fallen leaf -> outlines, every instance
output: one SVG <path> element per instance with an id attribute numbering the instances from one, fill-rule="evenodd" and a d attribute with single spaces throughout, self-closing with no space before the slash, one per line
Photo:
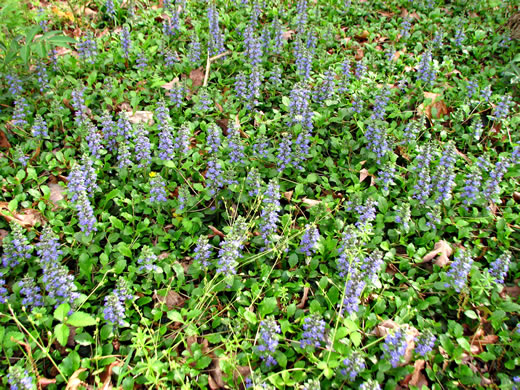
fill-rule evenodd
<path id="1" fill-rule="evenodd" d="M 81 380 L 79 379 L 79 375 L 83 372 L 87 370 L 86 368 L 79 368 L 79 369 L 75 371 L 69 379 L 67 383 L 66 390 L 79 390 L 80 385 L 81 386 L 83 387 L 88 385 L 87 384 Z"/>
<path id="2" fill-rule="evenodd" d="M 359 178 L 360 182 L 362 182 L 368 177 L 370 177 L 370 186 L 372 186 L 375 184 L 374 175 L 370 174 L 368 170 L 365 168 L 362 169 L 361 168 Z"/>
<path id="3" fill-rule="evenodd" d="M 239 379 L 246 380 L 244 379 L 251 375 L 251 367 L 247 366 L 237 366 L 233 374 L 234 380 L 236 381 Z"/>
<path id="4" fill-rule="evenodd" d="M 356 52 L 355 57 L 354 57 L 356 61 L 360 61 L 364 56 L 364 52 L 362 48 L 358 48 Z"/>
<path id="5" fill-rule="evenodd" d="M 171 81 L 162 85 L 161 84 L 161 88 L 163 88 L 169 90 L 173 88 L 174 86 L 179 84 L 180 82 L 179 78 L 177 77 L 176 77 Z"/>
<path id="6" fill-rule="evenodd" d="M 0 245 L 2 244 L 3 240 L 9 233 L 8 231 L 4 229 L 0 229 Z"/>
<path id="7" fill-rule="evenodd" d="M 38 389 L 40 389 L 49 385 L 54 384 L 56 383 L 56 379 L 51 379 L 43 377 L 40 377 L 39 376 L 37 385 Z"/>
<path id="8" fill-rule="evenodd" d="M 211 225 L 208 226 L 211 231 L 216 235 L 222 238 L 225 238 L 225 234 L 213 226 Z"/>
<path id="9" fill-rule="evenodd" d="M 286 201 L 291 201 L 293 194 L 294 191 L 288 191 L 283 193 L 284 197 L 288 200 Z"/>
<path id="10" fill-rule="evenodd" d="M 123 362 L 119 360 L 115 360 L 117 361 L 112 362 L 109 366 L 108 365 L 100 376 L 100 380 L 104 383 L 103 384 L 100 390 L 109 390 L 113 388 L 111 381 L 113 367 L 119 366 L 123 366 Z"/>
<path id="11" fill-rule="evenodd" d="M 387 319 L 389 320 L 384 320 L 383 322 L 376 326 L 376 327 L 372 332 L 375 336 L 380 337 L 385 337 L 389 334 L 392 329 L 398 328 L 398 324 L 392 320 Z"/>
<path id="12" fill-rule="evenodd" d="M 134 113 L 128 113 L 127 117 L 129 121 L 130 122 L 134 124 L 143 123 L 149 125 L 153 124 L 153 112 L 149 111 L 137 111 Z"/>
<path id="13" fill-rule="evenodd" d="M 212 361 L 211 367 L 209 371 L 210 371 L 210 375 L 209 377 L 213 379 L 213 386 L 209 385 L 211 389 L 217 389 L 224 388 L 226 385 L 224 381 L 223 380 L 223 374 L 221 369 L 220 366 L 218 357 L 214 357 Z"/>
<path id="14" fill-rule="evenodd" d="M 436 265 L 443 267 L 447 265 L 449 261 L 449 257 L 453 252 L 451 247 L 446 241 L 442 240 L 434 244 L 434 249 L 423 257 L 423 262 L 428 262 L 432 260 L 437 256 L 439 256 L 435 262 Z"/>
<path id="15" fill-rule="evenodd" d="M 185 299 L 178 293 L 174 291 L 169 291 L 166 296 L 159 295 L 156 290 L 153 295 L 153 298 L 157 300 L 159 303 L 164 304 L 171 310 L 176 307 L 183 307 L 185 302 Z"/>
<path id="16" fill-rule="evenodd" d="M 49 198 L 52 203 L 56 206 L 52 209 L 55 210 L 59 207 L 58 204 L 61 200 L 65 199 L 64 193 L 65 189 L 65 188 L 61 186 L 57 183 L 49 183 L 48 186 L 50 190 L 50 194 Z"/>
<path id="17" fill-rule="evenodd" d="M 23 209 L 20 213 L 16 212 L 12 213 L 8 207 L 8 202 L 0 202 L 0 215 L 6 219 L 9 222 L 13 221 L 19 224 L 25 228 L 31 228 L 37 223 L 43 224 L 45 221 L 43 217 L 39 211 L 34 209 Z"/>
<path id="18" fill-rule="evenodd" d="M 393 12 L 381 11 L 377 11 L 380 15 L 390 18 L 394 16 L 395 14 Z"/>
<path id="19" fill-rule="evenodd" d="M 304 286 L 304 289 L 303 296 L 300 302 L 296 307 L 300 309 L 303 309 L 305 306 L 306 302 L 308 298 L 308 294 L 310 289 L 308 286 Z"/>
<path id="20" fill-rule="evenodd" d="M 514 193 L 513 191 L 513 198 L 516 203 L 520 203 L 520 192 L 515 191 Z"/>
<path id="21" fill-rule="evenodd" d="M 520 295 L 520 286 L 518 286 L 520 279 L 516 279 L 515 282 L 514 280 L 515 284 L 514 286 L 505 286 L 501 292 L 500 291 L 500 296 L 504 299 L 508 296 L 512 298 L 518 298 Z"/>
<path id="22" fill-rule="evenodd" d="M 287 30 L 282 33 L 282 38 L 286 40 L 292 39 L 291 38 L 292 36 L 295 32 L 295 30 Z"/>
<path id="23" fill-rule="evenodd" d="M 415 327 L 411 326 L 407 326 L 405 325 L 403 330 L 406 332 L 406 339 L 407 347 L 405 351 L 404 358 L 403 362 L 399 366 L 404 366 L 409 364 L 412 359 L 413 355 L 413 352 L 415 348 L 415 340 L 419 334 L 418 330 Z"/>
<path id="24" fill-rule="evenodd" d="M 314 206 L 319 205 L 322 201 L 307 198 L 303 198 L 301 202 L 311 207 Z"/>
<path id="25" fill-rule="evenodd" d="M 203 85 L 203 83 L 205 75 L 204 70 L 200 67 L 196 69 L 193 69 L 190 73 L 189 77 L 192 81 L 192 86 L 195 87 L 199 87 Z"/>
<path id="26" fill-rule="evenodd" d="M 5 148 L 9 149 L 11 146 L 3 130 L 0 130 L 0 146 L 1 148 Z"/>
<path id="27" fill-rule="evenodd" d="M 431 100 L 431 103 L 425 107 L 425 103 L 421 103 L 418 107 L 418 112 L 427 116 L 431 120 L 433 115 L 435 115 L 435 118 L 438 119 L 448 114 L 448 109 L 446 105 L 443 100 L 437 100 L 442 95 L 436 93 L 424 92 L 424 100 Z"/>
<path id="28" fill-rule="evenodd" d="M 425 365 L 425 361 L 423 360 L 417 360 L 414 364 L 414 370 L 412 374 L 412 377 L 409 383 L 409 385 L 413 386 L 417 386 L 420 390 L 423 386 L 428 386 L 428 382 L 422 371 Z"/>
<path id="29" fill-rule="evenodd" d="M 366 30 L 365 30 L 359 35 L 355 36 L 355 39 L 358 40 L 366 40 L 368 38 L 369 34 L 370 33 Z"/>

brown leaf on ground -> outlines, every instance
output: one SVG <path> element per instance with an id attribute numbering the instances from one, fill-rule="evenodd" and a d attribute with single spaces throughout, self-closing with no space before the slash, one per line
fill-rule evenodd
<path id="1" fill-rule="evenodd" d="M 1 148 L 5 148 L 9 149 L 11 146 L 3 130 L 0 130 L 0 146 Z"/>
<path id="2" fill-rule="evenodd" d="M 171 81 L 162 85 L 161 84 L 161 88 L 163 88 L 169 90 L 173 88 L 174 86 L 179 84 L 180 82 L 179 78 L 177 77 L 176 77 Z"/>
<path id="3" fill-rule="evenodd" d="M 370 174 L 366 168 L 364 168 L 360 170 L 359 178 L 360 182 L 362 182 L 368 177 L 370 177 L 370 186 L 372 186 L 375 184 L 374 175 Z"/>
<path id="4" fill-rule="evenodd" d="M 307 198 L 303 198 L 301 202 L 310 207 L 318 205 L 322 203 L 322 201 Z"/>
<path id="5" fill-rule="evenodd" d="M 449 257 L 453 252 L 451 247 L 446 241 L 442 240 L 434 244 L 434 249 L 423 257 L 423 262 L 428 262 L 432 260 L 437 256 L 439 256 L 435 262 L 436 265 L 443 267 L 447 265 L 449 261 Z"/>
<path id="6" fill-rule="evenodd" d="M 514 286 L 505 286 L 502 291 L 501 290 L 500 296 L 504 299 L 508 296 L 512 298 L 518 298 L 520 295 L 520 286 L 517 285 L 520 283 L 520 279 L 516 279 L 515 282 L 514 280 L 515 284 Z"/>
<path id="7" fill-rule="evenodd" d="M 415 340 L 416 338 L 419 334 L 418 330 L 415 327 L 411 326 L 406 326 L 405 325 L 404 330 L 406 333 L 406 339 L 407 347 L 405 351 L 404 357 L 404 361 L 399 365 L 402 366 L 408 365 L 411 361 L 413 356 L 413 352 L 415 347 Z"/>
<path id="8" fill-rule="evenodd" d="M 113 388 L 112 381 L 111 382 L 112 372 L 113 368 L 117 366 L 122 366 L 123 362 L 119 360 L 116 360 L 106 367 L 102 374 L 101 372 L 100 378 L 103 384 L 100 390 L 109 390 Z"/>
<path id="9" fill-rule="evenodd" d="M 308 294 L 310 290 L 310 287 L 306 286 L 304 286 L 304 290 L 302 298 L 300 302 L 296 307 L 300 309 L 303 309 L 305 306 L 306 302 L 308 298 Z"/>
<path id="10" fill-rule="evenodd" d="M 223 373 L 220 367 L 219 360 L 217 357 L 213 357 L 212 363 L 210 367 L 210 373 L 209 378 L 211 378 L 213 383 L 209 382 L 210 386 L 211 389 L 215 389 L 225 388 L 226 384 L 223 380 Z"/>
<path id="11" fill-rule="evenodd" d="M 153 298 L 159 302 L 159 303 L 164 304 L 166 305 L 168 309 L 172 310 L 174 308 L 179 307 L 183 307 L 186 300 L 185 298 L 184 298 L 178 293 L 174 291 L 169 291 L 166 296 L 159 295 L 156 290 L 153 295 Z"/>
<path id="12" fill-rule="evenodd" d="M 360 61 L 364 56 L 364 52 L 362 48 L 358 48 L 356 51 L 355 57 L 354 57 L 356 61 Z"/>
<path id="13" fill-rule="evenodd" d="M 202 67 L 198 67 L 200 68 L 194 69 L 192 70 L 189 75 L 189 79 L 192 80 L 192 87 L 199 87 L 203 85 L 203 84 L 205 73 Z"/>
<path id="14" fill-rule="evenodd" d="M 248 366 L 237 366 L 235 370 L 234 371 L 233 376 L 235 381 L 241 379 L 245 381 L 245 377 L 246 378 L 251 375 L 251 368 Z"/>
<path id="15" fill-rule="evenodd" d="M 520 203 L 520 192 L 514 191 L 512 196 L 514 200 L 516 203 Z"/>
<path id="16" fill-rule="evenodd" d="M 448 114 L 448 109 L 446 105 L 443 100 L 438 98 L 442 95 L 436 93 L 424 92 L 424 100 L 432 100 L 425 108 L 425 103 L 421 103 L 418 107 L 418 112 L 422 115 L 426 115 L 430 120 L 434 117 L 438 119 Z"/>
<path id="17" fill-rule="evenodd" d="M 393 12 L 383 11 L 377 11 L 377 13 L 381 15 L 386 17 L 391 18 L 395 15 Z"/>
<path id="18" fill-rule="evenodd" d="M 69 379 L 66 386 L 66 390 L 79 390 L 80 386 L 83 387 L 89 386 L 86 383 L 79 379 L 79 375 L 83 372 L 87 370 L 86 368 L 79 368 L 79 369 L 75 371 Z"/>
<path id="19" fill-rule="evenodd" d="M 225 234 L 213 226 L 211 225 L 208 226 L 211 231 L 216 235 L 222 238 L 225 238 Z"/>
<path id="20" fill-rule="evenodd" d="M 295 32 L 295 30 L 287 30 L 282 33 L 282 38 L 286 40 L 292 39 L 291 38 L 292 36 Z"/>
<path id="21" fill-rule="evenodd" d="M 2 245 L 3 240 L 9 233 L 8 231 L 4 229 L 0 229 L 0 245 Z"/>
<path id="22" fill-rule="evenodd" d="M 389 320 L 385 320 L 375 327 L 375 328 L 371 333 L 378 337 L 384 337 L 389 334 L 390 330 L 397 328 L 398 328 L 398 324 L 392 320 L 387 319 Z"/>
<path id="23" fill-rule="evenodd" d="M 130 123 L 136 124 L 143 123 L 149 125 L 153 124 L 153 112 L 149 111 L 137 111 L 134 113 L 128 113 L 127 117 Z"/>
<path id="24" fill-rule="evenodd" d="M 415 386 L 420 389 L 424 386 L 428 387 L 428 382 L 426 378 L 422 372 L 425 366 L 425 360 L 418 360 L 414 362 L 414 369 L 413 373 L 406 376 L 399 384 L 405 387 L 405 388 L 409 388 L 409 386 Z"/>
<path id="25" fill-rule="evenodd" d="M 19 224 L 25 228 L 31 228 L 37 223 L 43 224 L 45 221 L 43 217 L 39 211 L 34 209 L 25 209 L 20 212 L 11 213 L 8 207 L 8 202 L 0 202 L 0 215 L 6 219 L 9 222 L 13 221 Z"/>
<path id="26" fill-rule="evenodd" d="M 54 384 L 56 383 L 56 379 L 51 379 L 43 377 L 39 377 L 38 379 L 37 386 L 38 389 L 41 389 L 52 384 Z"/>
<path id="27" fill-rule="evenodd" d="M 59 208 L 58 204 L 61 200 L 65 199 L 64 192 L 65 192 L 65 188 L 61 186 L 57 183 L 48 183 L 48 186 L 50 190 L 50 194 L 49 199 L 54 205 L 53 211 Z"/>
<path id="28" fill-rule="evenodd" d="M 355 36 L 355 39 L 359 41 L 366 40 L 368 39 L 369 33 L 367 30 L 365 30 L 360 34 Z"/>
<path id="29" fill-rule="evenodd" d="M 286 191 L 288 192 L 284 192 L 283 195 L 287 200 L 287 201 L 291 201 L 293 194 L 294 191 Z"/>

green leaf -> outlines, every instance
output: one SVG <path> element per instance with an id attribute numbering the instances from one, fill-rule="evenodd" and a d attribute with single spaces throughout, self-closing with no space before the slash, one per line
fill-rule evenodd
<path id="1" fill-rule="evenodd" d="M 25 40 L 26 45 L 29 44 L 31 44 L 34 38 L 39 31 L 41 31 L 41 26 L 39 25 L 34 25 L 28 32 L 26 35 Z"/>
<path id="2" fill-rule="evenodd" d="M 129 247 L 124 243 L 120 243 L 117 247 L 117 250 L 124 256 L 132 258 L 132 253 Z"/>
<path id="3" fill-rule="evenodd" d="M 29 44 L 25 44 L 20 51 L 20 56 L 25 66 L 26 64 L 27 66 L 29 55 L 30 55 L 31 47 Z"/>
<path id="4" fill-rule="evenodd" d="M 354 346 L 359 347 L 360 344 L 361 346 L 361 335 L 358 331 L 351 333 L 350 336 L 349 336 Z"/>
<path id="5" fill-rule="evenodd" d="M 88 314 L 83 312 L 75 312 L 67 319 L 66 323 L 72 326 L 77 327 L 83 327 L 96 325 L 97 322 L 95 318 Z"/>
<path id="6" fill-rule="evenodd" d="M 63 46 L 68 47 L 68 43 L 75 44 L 78 42 L 76 40 L 70 37 L 63 35 L 57 35 L 49 38 L 48 41 L 49 42 L 57 46 Z"/>
<path id="7" fill-rule="evenodd" d="M 53 312 L 55 313 L 53 314 L 55 319 L 63 323 L 70 310 L 70 305 L 66 303 L 62 303 L 64 304 L 59 305 L 57 309 Z"/>
<path id="8" fill-rule="evenodd" d="M 59 343 L 63 346 L 66 346 L 70 332 L 70 331 L 69 327 L 65 324 L 62 323 L 57 325 L 56 326 L 54 330 L 54 334 Z"/>
<path id="9" fill-rule="evenodd" d="M 271 297 L 269 298 L 265 298 L 260 305 L 259 310 L 259 312 L 262 318 L 269 314 L 270 314 L 274 311 L 277 306 L 277 301 L 275 297 Z"/>
<path id="10" fill-rule="evenodd" d="M 182 315 L 177 311 L 170 311 L 168 312 L 167 313 L 167 317 L 172 321 L 177 322 L 184 323 L 184 321 Z"/>
<path id="11" fill-rule="evenodd" d="M 245 320 L 252 324 L 256 324 L 257 321 L 256 316 L 255 314 L 248 310 L 247 309 L 244 313 Z"/>
<path id="12" fill-rule="evenodd" d="M 466 316 L 471 319 L 477 319 L 478 317 L 476 313 L 472 310 L 466 310 L 465 313 Z"/>

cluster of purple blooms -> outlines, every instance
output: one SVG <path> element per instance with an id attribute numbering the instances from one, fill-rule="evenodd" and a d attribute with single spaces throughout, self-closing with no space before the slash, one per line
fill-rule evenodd
<path id="1" fill-rule="evenodd" d="M 349 381 L 353 382 L 359 373 L 360 373 L 366 369 L 365 361 L 360 352 L 356 351 L 352 351 L 349 356 L 342 361 L 342 367 L 339 372 L 344 376 L 348 377 Z"/>
<path id="2" fill-rule="evenodd" d="M 34 390 L 36 387 L 36 382 L 34 376 L 30 375 L 28 371 L 24 369 L 19 366 L 11 366 L 7 375 L 7 380 L 10 386 L 10 390 Z"/>
<path id="3" fill-rule="evenodd" d="M 266 190 L 262 199 L 262 209 L 260 219 L 260 230 L 266 246 L 268 246 L 272 241 L 271 237 L 276 231 L 278 222 L 280 218 L 279 214 L 281 210 L 280 201 L 280 194 L 278 182 L 275 180 L 270 180 Z"/>
<path id="4" fill-rule="evenodd" d="M 77 45 L 77 49 L 79 54 L 80 59 L 90 64 L 94 64 L 97 56 L 98 52 L 97 44 L 93 35 L 90 33 L 83 36 L 81 40 Z"/>
<path id="5" fill-rule="evenodd" d="M 246 185 L 248 189 L 248 195 L 251 197 L 255 197 L 259 195 L 261 190 L 262 180 L 259 172 L 257 168 L 253 167 L 249 170 L 247 177 L 246 178 Z"/>
<path id="6" fill-rule="evenodd" d="M 97 127 L 89 120 L 87 120 L 83 123 L 86 127 L 86 133 L 85 140 L 87 141 L 87 145 L 91 156 L 95 159 L 99 159 L 101 156 L 100 152 L 104 149 L 102 135 L 99 133 Z"/>
<path id="7" fill-rule="evenodd" d="M 236 163 L 245 164 L 246 157 L 244 151 L 244 145 L 241 140 L 241 136 L 239 124 L 233 123 L 228 129 L 228 133 L 227 140 L 228 138 L 229 158 L 230 163 Z"/>
<path id="8" fill-rule="evenodd" d="M 304 230 L 304 234 L 302 236 L 300 244 L 300 251 L 307 256 L 311 256 L 316 250 L 316 246 L 320 238 L 320 233 L 318 227 L 314 225 L 307 225 Z"/>
<path id="9" fill-rule="evenodd" d="M 407 336 L 405 328 L 400 327 L 392 333 L 387 334 L 385 338 L 385 342 L 382 347 L 383 351 L 383 356 L 380 358 L 387 360 L 391 363 L 392 367 L 396 368 L 399 364 L 406 351 L 408 345 L 407 342 Z"/>
<path id="10" fill-rule="evenodd" d="M 74 277 L 69 273 L 67 268 L 60 263 L 60 257 L 63 252 L 59 249 L 60 245 L 57 237 L 48 224 L 44 229 L 40 238 L 40 242 L 36 245 L 40 263 L 43 273 L 42 281 L 48 296 L 56 301 L 55 308 L 64 302 L 73 305 L 80 295 L 74 283 Z"/>
<path id="11" fill-rule="evenodd" d="M 133 295 L 129 291 L 126 281 L 121 277 L 118 282 L 117 287 L 110 294 L 105 297 L 105 305 L 103 310 L 103 314 L 106 321 L 110 323 L 114 326 L 124 326 L 125 323 L 124 320 L 126 316 L 125 311 L 125 305 L 126 301 L 133 299 Z"/>
<path id="12" fill-rule="evenodd" d="M 494 261 L 491 264 L 489 270 L 490 275 L 494 278 L 497 283 L 504 283 L 505 278 L 507 275 L 512 256 L 510 251 L 506 251 Z"/>
<path id="13" fill-rule="evenodd" d="M 14 103 L 14 109 L 12 117 L 13 123 L 14 125 L 19 127 L 23 129 L 28 125 L 27 117 L 29 109 L 29 106 L 25 97 L 19 96 Z"/>
<path id="14" fill-rule="evenodd" d="M 158 204 L 163 203 L 168 201 L 167 197 L 168 197 L 166 189 L 166 183 L 160 174 L 157 173 L 151 177 L 150 182 L 150 199 L 149 197 L 150 202 Z"/>
<path id="15" fill-rule="evenodd" d="M 425 329 L 419 336 L 416 340 L 415 352 L 421 356 L 424 357 L 433 350 L 437 338 L 431 331 L 430 329 Z"/>
<path id="16" fill-rule="evenodd" d="M 265 363 L 267 367 L 271 367 L 276 365 L 278 363 L 274 356 L 279 342 L 278 337 L 281 331 L 280 327 L 276 321 L 272 318 L 267 318 L 260 322 L 259 337 L 259 345 L 257 346 L 257 350 L 261 358 Z"/>
<path id="17" fill-rule="evenodd" d="M 194 250 L 194 259 L 200 264 L 203 269 L 207 269 L 210 264 L 209 260 L 212 254 L 212 247 L 209 243 L 207 236 L 200 236 L 197 242 L 197 244 Z"/>
<path id="18" fill-rule="evenodd" d="M 238 261 L 242 256 L 241 251 L 247 238 L 248 225 L 244 217 L 239 216 L 234 222 L 229 233 L 226 236 L 225 240 L 220 244 L 220 248 L 218 252 L 217 271 L 218 273 L 222 273 L 226 276 L 231 276 L 235 274 Z"/>
<path id="19" fill-rule="evenodd" d="M 473 260 L 467 250 L 458 250 L 454 258 L 454 262 L 452 263 L 450 268 L 447 274 L 448 281 L 445 285 L 445 287 L 452 287 L 456 292 L 460 293 L 467 283 L 467 277 L 471 269 L 473 262 Z"/>
<path id="20" fill-rule="evenodd" d="M 141 273 L 145 272 L 147 273 L 156 272 L 161 272 L 161 268 L 155 264 L 158 260 L 157 256 L 149 246 L 144 246 L 141 252 L 141 254 L 137 261 L 138 267 L 137 272 Z"/>
<path id="21" fill-rule="evenodd" d="M 414 188 L 413 194 L 413 198 L 418 200 L 420 204 L 425 204 L 429 198 L 433 187 L 431 180 L 430 171 L 430 166 L 434 157 L 434 147 L 431 143 L 427 143 L 420 151 L 416 158 L 417 164 L 415 168 L 416 173 L 417 177 L 417 182 Z"/>
<path id="22" fill-rule="evenodd" d="M 20 293 L 22 297 L 22 305 L 32 307 L 38 307 L 43 306 L 43 298 L 40 292 L 40 288 L 36 284 L 34 278 L 29 277 L 25 277 L 19 283 L 20 289 Z"/>
<path id="23" fill-rule="evenodd" d="M 123 51 L 123 54 L 124 58 L 128 60 L 130 56 L 130 52 L 132 44 L 130 36 L 130 32 L 127 26 L 124 26 L 121 31 L 120 43 Z"/>
<path id="24" fill-rule="evenodd" d="M 457 155 L 455 147 L 452 143 L 448 143 L 444 149 L 437 167 L 434 183 L 435 190 L 437 191 L 436 203 L 440 203 L 451 198 L 451 194 L 454 186 L 455 186 L 455 164 L 457 159 Z"/>
<path id="25" fill-rule="evenodd" d="M 210 3 L 208 7 L 207 14 L 208 21 L 210 34 L 208 48 L 210 55 L 216 55 L 224 52 L 224 39 L 223 35 L 220 30 L 219 23 L 219 14 L 214 3 Z"/>
<path id="26" fill-rule="evenodd" d="M 24 262 L 31 257 L 32 248 L 24 234 L 24 230 L 18 223 L 13 222 L 10 224 L 11 228 L 11 234 L 4 239 L 2 243 L 3 247 L 3 254 L 1 259 L 3 268 L 13 268 L 20 264 L 20 262 Z"/>
<path id="27" fill-rule="evenodd" d="M 201 45 L 196 34 L 192 34 L 191 41 L 188 48 L 188 56 L 187 54 L 188 59 L 192 64 L 196 64 L 200 61 L 201 57 Z"/>
<path id="28" fill-rule="evenodd" d="M 78 214 L 79 224 L 81 230 L 86 236 L 90 235 L 93 231 L 97 231 L 97 228 L 95 227 L 96 221 L 93 208 L 89 198 L 98 187 L 96 183 L 97 177 L 95 170 L 93 166 L 93 161 L 87 158 L 83 158 L 82 164 L 76 164 L 69 175 L 68 190 L 71 195 L 71 201 Z"/>
<path id="29" fill-rule="evenodd" d="M 318 314 L 314 314 L 304 319 L 303 330 L 302 336 L 300 340 L 300 347 L 303 349 L 309 346 L 314 348 L 318 348 L 322 346 L 326 341 L 326 324 L 322 317 Z"/>
<path id="30" fill-rule="evenodd" d="M 375 123 L 367 125 L 365 132 L 365 137 L 367 140 L 367 148 L 375 154 L 377 163 L 380 164 L 382 160 L 387 154 L 391 152 L 391 148 L 389 140 L 384 125 Z"/>

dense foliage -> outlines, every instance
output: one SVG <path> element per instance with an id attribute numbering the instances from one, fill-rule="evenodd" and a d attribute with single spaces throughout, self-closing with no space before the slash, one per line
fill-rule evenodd
<path id="1" fill-rule="evenodd" d="M 0 238 L 1 242 L 0 301 L 0 386 L 13 389 L 204 388 L 372 389 L 421 388 L 447 389 L 497 387 L 511 390 L 520 381 L 519 268 L 520 236 L 520 144 L 517 83 L 520 79 L 518 43 L 508 36 L 507 19 L 517 11 L 514 1 L 382 0 L 217 0 L 107 1 L 29 2 L 8 1 L 2 6 L 0 116 Z"/>

